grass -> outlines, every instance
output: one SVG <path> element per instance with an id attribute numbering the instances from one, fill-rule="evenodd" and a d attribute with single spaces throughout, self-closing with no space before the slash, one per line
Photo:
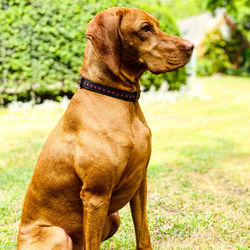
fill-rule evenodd
<path id="1" fill-rule="evenodd" d="M 250 249 L 250 216 L 249 209 L 250 157 L 250 79 L 234 77 L 222 77 L 218 78 L 201 78 L 205 83 L 206 92 L 210 95 L 210 100 L 187 100 L 174 103 L 157 103 L 142 107 L 153 134 L 153 150 L 148 172 L 148 217 L 151 235 L 151 239 L 154 249 Z M 20 219 L 23 199 L 39 152 L 48 134 L 62 115 L 63 110 L 30 111 L 26 113 L 16 113 L 0 108 L 0 249 L 14 249 L 16 245 L 16 236 Z M 115 236 L 102 244 L 102 249 L 135 249 L 135 242 L 134 231 L 128 206 L 120 211 L 122 224 Z"/>

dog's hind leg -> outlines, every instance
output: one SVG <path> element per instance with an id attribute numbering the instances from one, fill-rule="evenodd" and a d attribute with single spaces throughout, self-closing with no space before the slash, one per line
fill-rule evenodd
<path id="1" fill-rule="evenodd" d="M 72 240 L 71 239 L 62 228 L 54 226 L 32 226 L 34 227 L 20 228 L 19 232 L 17 248 L 19 250 L 72 250 L 73 248 Z"/>

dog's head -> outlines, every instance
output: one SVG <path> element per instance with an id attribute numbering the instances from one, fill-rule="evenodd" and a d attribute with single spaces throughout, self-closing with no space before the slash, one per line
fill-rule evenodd
<path id="1" fill-rule="evenodd" d="M 130 8 L 123 8 L 113 7 L 97 14 L 89 23 L 86 32 L 86 36 L 91 42 L 100 58 L 115 75 L 119 75 L 138 74 L 138 78 L 145 70 L 148 70 L 155 74 L 157 74 L 172 71 L 185 65 L 189 60 L 194 47 L 192 43 L 179 37 L 167 34 L 160 30 L 158 20 L 146 12 L 142 10 Z"/>

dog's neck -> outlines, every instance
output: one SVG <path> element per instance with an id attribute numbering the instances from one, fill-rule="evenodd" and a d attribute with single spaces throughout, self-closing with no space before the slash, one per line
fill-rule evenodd
<path id="1" fill-rule="evenodd" d="M 95 83 L 97 83 L 114 88 L 126 91 L 134 92 L 135 91 L 140 91 L 139 79 L 142 73 L 140 69 L 139 73 L 137 67 L 126 67 L 124 63 L 121 63 L 120 75 L 118 76 L 115 75 L 99 57 L 96 52 L 90 41 L 88 41 L 86 46 L 85 51 L 83 62 L 81 68 L 79 72 L 80 76 L 89 80 Z"/>

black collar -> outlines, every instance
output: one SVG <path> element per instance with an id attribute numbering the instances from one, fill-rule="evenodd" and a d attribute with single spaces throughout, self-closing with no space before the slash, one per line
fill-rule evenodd
<path id="1" fill-rule="evenodd" d="M 121 99 L 125 101 L 134 102 L 138 101 L 138 100 L 140 96 L 140 91 L 138 92 L 130 92 L 124 91 L 106 86 L 99 84 L 91 82 L 91 81 L 84 78 L 80 77 L 79 81 L 80 87 L 94 92 L 109 96 L 116 98 Z"/>

